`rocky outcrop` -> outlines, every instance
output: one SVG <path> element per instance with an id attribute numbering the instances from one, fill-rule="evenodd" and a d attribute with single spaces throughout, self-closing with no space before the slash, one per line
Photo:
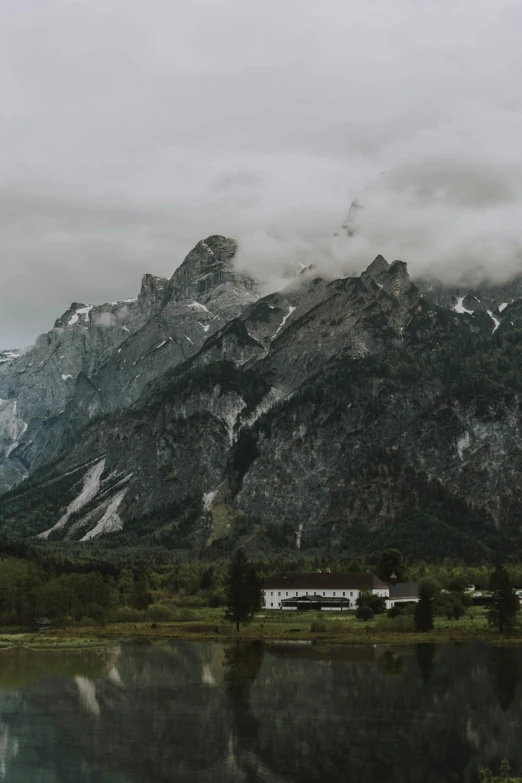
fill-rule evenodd
<path id="1" fill-rule="evenodd" d="M 138 398 L 148 383 L 196 353 L 207 337 L 241 312 L 245 306 L 256 298 L 256 283 L 244 275 L 236 274 L 233 264 L 236 243 L 223 237 L 210 237 L 195 247 L 169 280 L 145 274 L 138 298 L 96 306 L 76 302 L 56 321 L 52 330 L 38 338 L 35 345 L 24 351 L 4 351 L 0 356 L 0 398 L 8 402 L 0 411 L 0 445 L 4 446 L 0 458 L 0 490 L 9 489 L 38 466 L 70 447 L 81 428 L 94 418 L 126 407 Z"/>
<path id="2" fill-rule="evenodd" d="M 231 241 L 213 237 L 198 245 L 167 286 L 156 284 L 148 305 L 153 311 L 96 370 L 77 374 L 74 392 L 50 427 L 41 421 L 36 436 L 56 461 L 42 464 L 18 490 L 0 499 L 0 524 L 11 533 L 87 541 L 109 535 L 122 543 L 163 544 L 170 547 L 215 546 L 244 536 L 249 545 L 303 547 L 333 545 L 361 553 L 396 544 L 413 557 L 458 555 L 477 560 L 517 551 L 521 544 L 517 499 L 522 473 L 522 440 L 519 435 L 519 302 L 504 308 L 496 328 L 487 312 L 468 313 L 436 304 L 411 281 L 405 264 L 378 257 L 360 277 L 327 281 L 307 269 L 284 290 L 256 300 L 254 283 L 234 277 Z M 17 445 L 8 456 L 8 466 L 28 449 L 23 415 L 8 437 Z M 81 306 L 62 317 L 61 331 L 89 329 Z M 106 414 L 93 422 L 94 411 Z M 76 313 L 79 323 L 67 325 Z"/>

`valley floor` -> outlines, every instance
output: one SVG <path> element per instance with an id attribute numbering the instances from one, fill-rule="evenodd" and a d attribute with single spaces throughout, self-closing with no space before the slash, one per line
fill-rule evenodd
<path id="1" fill-rule="evenodd" d="M 459 621 L 435 618 L 435 629 L 428 633 L 414 632 L 411 617 L 400 617 L 393 620 L 383 615 L 368 622 L 357 621 L 353 612 L 326 618 L 323 613 L 299 613 L 267 612 L 258 615 L 252 623 L 242 627 L 238 635 L 233 626 L 223 620 L 223 609 L 195 609 L 190 611 L 190 617 L 167 623 L 112 623 L 105 626 L 78 626 L 54 629 L 47 634 L 10 631 L 6 629 L 0 630 L 0 649 L 19 646 L 35 649 L 99 646 L 127 640 L 151 640 L 179 639 L 188 640 L 252 641 L 256 640 L 340 644 L 381 643 L 406 644 L 478 641 L 506 644 L 522 644 L 522 627 L 510 636 L 501 636 L 487 626 L 484 608 L 475 606 Z"/>

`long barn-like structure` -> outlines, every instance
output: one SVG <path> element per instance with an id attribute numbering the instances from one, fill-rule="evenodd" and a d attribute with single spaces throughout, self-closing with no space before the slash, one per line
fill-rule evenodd
<path id="1" fill-rule="evenodd" d="M 264 584 L 265 609 L 273 609 L 301 611 L 316 610 L 335 610 L 340 611 L 354 609 L 360 592 L 372 592 L 388 601 L 390 596 L 390 587 L 371 572 L 353 573 L 312 572 L 307 574 L 291 573 L 269 577 Z"/>

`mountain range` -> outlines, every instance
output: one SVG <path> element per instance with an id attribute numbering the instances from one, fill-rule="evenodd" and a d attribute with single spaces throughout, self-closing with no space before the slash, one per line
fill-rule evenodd
<path id="1" fill-rule="evenodd" d="M 518 494 L 522 476 L 522 439 L 519 429 L 522 382 L 522 278 L 500 286 L 485 284 L 473 289 L 411 279 L 405 263 L 377 257 L 360 276 L 329 279 L 312 266 L 303 269 L 284 290 L 262 297 L 258 282 L 235 267 L 236 241 L 218 235 L 199 242 L 169 279 L 145 275 L 137 298 L 96 306 L 75 302 L 31 348 L 0 353 L 0 526 L 11 535 L 61 541 L 100 541 L 113 545 L 147 545 L 225 551 L 239 542 L 260 549 L 337 547 L 359 555 L 394 545 L 413 558 L 459 557 L 475 561 L 520 555 L 522 541 Z"/>

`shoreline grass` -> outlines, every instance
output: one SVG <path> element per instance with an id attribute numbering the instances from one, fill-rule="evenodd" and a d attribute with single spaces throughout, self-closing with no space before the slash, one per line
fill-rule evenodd
<path id="1" fill-rule="evenodd" d="M 301 613 L 265 612 L 256 616 L 253 622 L 242 627 L 238 635 L 233 626 L 223 620 L 223 609 L 195 609 L 187 616 L 167 622 L 110 623 L 104 626 L 82 625 L 61 628 L 57 627 L 46 633 L 25 632 L 21 630 L 0 629 L 0 650 L 15 647 L 24 647 L 32 649 L 61 649 L 112 645 L 123 641 L 138 640 L 163 641 L 169 639 L 193 641 L 219 641 L 231 643 L 237 641 L 298 641 L 348 645 L 355 644 L 395 644 L 485 642 L 495 644 L 522 645 L 522 629 L 510 636 L 501 636 L 487 625 L 485 612 L 482 607 L 474 607 L 459 621 L 436 618 L 435 629 L 427 633 L 415 632 L 411 618 L 397 618 L 393 620 L 385 616 L 379 616 L 366 623 L 356 620 L 353 612 L 347 612 L 340 616 L 325 619 L 325 613 Z"/>

